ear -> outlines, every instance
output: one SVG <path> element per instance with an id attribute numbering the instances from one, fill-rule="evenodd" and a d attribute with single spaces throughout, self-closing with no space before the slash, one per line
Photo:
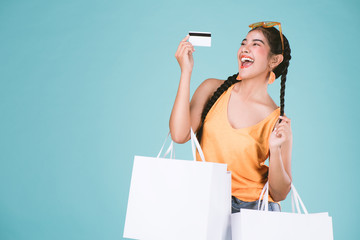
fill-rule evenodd
<path id="1" fill-rule="evenodd" d="M 272 56 L 270 60 L 270 68 L 273 69 L 277 67 L 283 60 L 284 58 L 282 54 L 278 54 L 273 56 Z"/>

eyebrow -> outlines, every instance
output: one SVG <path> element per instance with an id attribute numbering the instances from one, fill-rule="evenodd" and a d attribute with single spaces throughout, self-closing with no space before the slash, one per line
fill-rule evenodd
<path id="1" fill-rule="evenodd" d="M 258 41 L 264 44 L 265 46 L 265 43 L 260 39 L 253 39 L 253 42 Z M 243 41 L 247 41 L 246 37 L 244 40 L 243 38 Z"/>

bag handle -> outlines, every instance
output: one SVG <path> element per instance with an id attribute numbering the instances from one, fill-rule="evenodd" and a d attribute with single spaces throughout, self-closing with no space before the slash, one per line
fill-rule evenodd
<path id="1" fill-rule="evenodd" d="M 205 158 L 202 150 L 197 138 L 194 133 L 192 128 L 190 128 L 191 137 L 192 149 L 194 161 L 196 161 L 196 150 L 197 149 L 201 158 L 202 161 L 205 162 Z M 196 149 L 195 149 L 194 143 L 196 145 Z"/>
<path id="2" fill-rule="evenodd" d="M 294 204 L 296 207 L 297 213 L 300 214 L 301 214 L 300 205 L 303 210 L 304 214 L 308 214 L 308 212 L 297 191 L 292 182 L 291 184 L 291 188 L 292 194 L 291 192 L 292 202 L 292 212 L 295 213 L 295 209 Z M 269 184 L 270 183 L 266 182 L 260 195 L 259 200 L 258 206 L 258 210 L 264 211 L 268 211 L 268 196 Z M 264 197 L 261 205 L 260 205 L 262 197 Z"/>
<path id="3" fill-rule="evenodd" d="M 190 128 L 191 141 L 193 157 L 194 161 L 196 161 L 196 148 L 198 151 L 202 161 L 205 162 L 205 158 L 203 152 L 195 134 L 192 128 Z M 176 158 L 175 157 L 174 144 L 173 140 L 172 140 L 167 150 L 163 156 L 164 157 L 166 157 L 170 151 L 170 159 Z M 158 154 L 156 158 L 159 158 L 162 152 L 165 145 L 170 134 L 170 130 Z"/>
<path id="4" fill-rule="evenodd" d="M 298 193 L 293 184 L 291 182 L 292 198 L 292 211 L 295 212 L 294 206 L 294 202 L 295 202 L 297 211 L 300 215 L 301 213 L 299 205 L 300 202 L 301 207 L 306 215 L 307 213 L 308 215 L 308 212 Z"/>
<path id="5" fill-rule="evenodd" d="M 267 181 L 263 188 L 259 198 L 258 206 L 258 210 L 264 211 L 268 211 L 268 183 Z M 263 201 L 261 205 L 260 204 L 262 197 L 263 199 Z M 263 197 L 264 195 L 264 199 Z"/>
<path id="6" fill-rule="evenodd" d="M 175 157 L 175 153 L 173 145 L 173 141 L 172 140 L 168 148 L 164 154 L 163 157 L 165 158 L 168 154 L 170 151 L 170 159 L 176 158 Z M 156 158 L 159 158 L 162 152 L 166 142 L 167 142 L 167 140 L 170 134 L 170 130 L 159 152 Z"/>

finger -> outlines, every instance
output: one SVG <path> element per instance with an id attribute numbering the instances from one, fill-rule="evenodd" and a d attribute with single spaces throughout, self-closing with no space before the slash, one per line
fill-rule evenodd
<path id="1" fill-rule="evenodd" d="M 193 44 L 191 42 L 187 42 L 185 43 L 193 48 Z"/>
<path id="2" fill-rule="evenodd" d="M 286 132 L 291 133 L 291 129 L 289 125 L 282 125 L 284 126 L 279 126 L 275 131 L 275 132 L 281 130 Z"/>
<path id="3" fill-rule="evenodd" d="M 180 43 L 184 46 L 189 46 L 193 48 L 193 47 L 192 43 L 188 42 L 182 42 L 184 43 Z"/>
<path id="4" fill-rule="evenodd" d="M 185 48 L 181 47 L 183 48 L 180 48 L 178 56 L 180 59 L 184 54 Z"/>
<path id="5" fill-rule="evenodd" d="M 182 48 L 179 54 L 179 56 L 183 56 L 184 58 L 185 55 L 189 55 L 189 52 L 193 53 L 192 52 L 192 51 L 190 47 L 188 46 L 183 48 Z"/>
<path id="6" fill-rule="evenodd" d="M 187 42 L 181 41 L 179 42 L 181 43 L 179 43 L 177 51 L 181 51 L 181 50 L 184 46 L 184 44 L 185 46 Z"/>
<path id="7" fill-rule="evenodd" d="M 279 136 L 280 133 L 284 133 L 285 131 L 282 129 L 280 130 L 275 131 L 276 136 Z"/>
<path id="8" fill-rule="evenodd" d="M 278 137 L 282 137 L 285 136 L 285 131 L 281 130 L 280 130 L 276 132 L 276 136 Z"/>
<path id="9" fill-rule="evenodd" d="M 278 126 L 276 129 L 276 131 L 283 130 L 285 129 L 285 126 Z"/>
<path id="10" fill-rule="evenodd" d="M 189 47 L 193 49 L 194 51 L 192 44 L 187 42 L 186 43 L 182 43 L 178 46 L 180 46 L 180 52 L 184 52 L 182 51 L 186 48 L 190 48 Z"/>
<path id="11" fill-rule="evenodd" d="M 185 42 L 189 39 L 190 35 L 186 35 L 186 37 L 182 40 L 180 41 Z"/>
<path id="12" fill-rule="evenodd" d="M 185 41 L 188 39 L 189 35 L 188 35 L 182 40 L 181 40 L 179 44 L 176 52 L 175 55 L 175 56 L 179 55 L 177 54 L 180 53 L 184 45 L 188 44 L 186 43 L 192 44 L 190 43 Z"/>
<path id="13" fill-rule="evenodd" d="M 192 44 L 190 42 L 191 45 L 190 46 L 193 53 L 195 50 Z"/>
<path id="14" fill-rule="evenodd" d="M 291 123 L 291 119 L 287 118 L 289 117 L 283 116 L 279 116 L 279 118 L 286 122 Z"/>
<path id="15" fill-rule="evenodd" d="M 189 54 L 190 51 L 192 53 L 194 50 L 192 46 L 188 45 L 186 45 L 185 47 L 184 45 L 183 55 L 184 53 L 184 52 L 188 54 Z"/>
<path id="16" fill-rule="evenodd" d="M 289 123 L 290 119 L 285 116 L 279 116 L 279 120 L 280 119 L 283 121 L 288 121 Z"/>
<path id="17" fill-rule="evenodd" d="M 179 44 L 175 54 L 176 59 L 178 56 L 179 56 L 182 49 L 182 44 Z"/>
<path id="18" fill-rule="evenodd" d="M 183 46 L 190 47 L 191 47 L 191 48 L 194 53 L 195 50 L 193 46 L 190 42 L 183 43 Z"/>
<path id="19" fill-rule="evenodd" d="M 279 118 L 276 122 L 276 123 L 274 127 L 273 131 L 277 131 L 276 130 L 280 123 L 279 124 L 280 119 Z"/>
<path id="20" fill-rule="evenodd" d="M 281 133 L 277 130 L 271 133 L 272 134 L 277 137 L 281 137 L 280 134 Z"/>
<path id="21" fill-rule="evenodd" d="M 184 49 L 185 50 L 187 45 L 184 43 L 180 43 L 179 48 L 179 54 L 180 56 L 184 53 Z"/>
<path id="22" fill-rule="evenodd" d="M 276 127 L 278 128 L 280 126 L 284 126 L 291 127 L 289 122 L 287 122 L 284 120 L 285 121 L 281 121 L 281 123 Z"/>
<path id="23" fill-rule="evenodd" d="M 289 128 L 290 127 L 290 123 L 288 123 L 284 121 L 282 121 L 276 128 L 278 129 L 280 127 L 284 127 Z"/>

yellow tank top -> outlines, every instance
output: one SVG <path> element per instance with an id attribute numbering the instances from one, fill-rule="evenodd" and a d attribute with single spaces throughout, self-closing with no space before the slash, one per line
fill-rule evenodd
<path id="1" fill-rule="evenodd" d="M 210 162 L 225 163 L 228 165 L 228 169 L 232 175 L 232 195 L 243 201 L 255 201 L 259 199 L 263 186 L 267 182 L 268 168 L 264 163 L 269 156 L 269 148 L 268 139 L 276 123 L 280 114 L 280 107 L 275 110 L 263 120 L 252 126 L 244 128 L 238 129 L 233 128 L 228 121 L 227 108 L 231 92 L 235 84 L 225 91 L 217 100 L 208 113 L 204 121 L 202 137 L 200 144 L 204 153 L 205 160 Z M 201 160 L 197 152 L 197 161 Z M 269 194 L 269 201 L 274 201 Z"/>

